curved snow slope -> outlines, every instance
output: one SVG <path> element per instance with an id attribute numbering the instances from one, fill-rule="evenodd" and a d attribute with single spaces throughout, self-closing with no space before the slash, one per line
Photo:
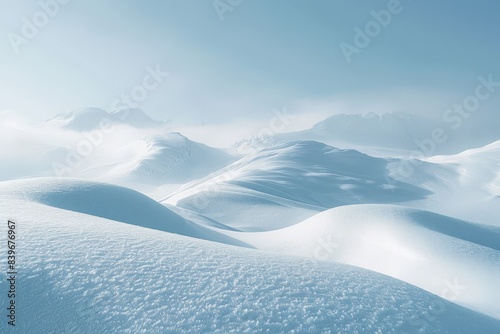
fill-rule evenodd
<path id="1" fill-rule="evenodd" d="M 245 244 L 187 220 L 146 196 L 133 190 L 118 186 L 75 179 L 59 178 L 39 178 L 5 182 L 0 183 L 0 195 L 16 199 L 23 199 L 61 209 L 68 210 L 153 229 L 220 242 L 244 246 Z"/>
<path id="2" fill-rule="evenodd" d="M 322 210 L 341 205 L 363 203 L 397 203 L 424 198 L 430 193 L 422 188 L 401 182 L 394 185 L 391 179 L 387 177 L 389 160 L 374 158 L 353 150 L 342 150 L 314 141 L 288 143 L 264 150 L 255 155 L 246 157 L 230 166 L 203 179 L 192 182 L 168 198 L 163 202 L 192 210 L 225 224 L 242 230 L 253 231 L 277 229 L 292 225 Z"/>
<path id="3" fill-rule="evenodd" d="M 442 156 L 435 156 L 426 160 L 430 162 L 454 166 L 459 175 L 458 182 L 463 186 L 467 186 L 481 188 L 494 197 L 500 198 L 500 141 L 496 141 L 486 146 L 465 151 L 456 155 Z"/>
<path id="4" fill-rule="evenodd" d="M 267 254 L 259 251 L 239 248 L 152 230 L 69 211 L 65 211 L 10 197 L 0 194 L 0 212 L 17 222 L 19 236 L 18 287 L 19 293 L 17 297 L 18 322 L 16 328 L 8 328 L 9 333 L 239 333 L 251 332 L 296 333 L 436 333 L 496 333 L 500 328 L 500 322 L 451 303 L 408 284 L 370 271 L 339 264 L 316 264 L 296 258 Z M 0 332 L 7 332 L 7 321 L 0 321 Z M 0 280 L 6 281 L 5 271 L 0 271 Z"/>
<path id="5" fill-rule="evenodd" d="M 500 287 L 497 282 L 500 277 L 500 228 L 483 226 L 424 211 L 399 206 L 385 205 L 352 205 L 332 209 L 316 215 L 299 224 L 280 230 L 257 233 L 227 233 L 244 241 L 259 249 L 268 250 L 309 257 L 315 261 L 333 261 L 345 263 L 380 272 L 413 284 L 433 293 L 438 294 L 472 308 L 500 318 Z"/>
<path id="6" fill-rule="evenodd" d="M 411 164 L 399 165 L 399 169 L 415 168 L 412 174 L 403 181 L 431 190 L 432 194 L 427 200 L 414 203 L 410 205 L 424 209 L 464 219 L 500 227 L 500 179 L 500 140 L 485 146 L 465 151 L 456 155 L 430 157 L 412 167 Z M 398 168 L 397 164 L 390 168 L 397 174 Z"/>
<path id="7" fill-rule="evenodd" d="M 168 133 L 166 134 L 145 136 L 115 151 L 110 153 L 99 162 L 107 171 L 102 177 L 114 180 L 118 179 L 131 181 L 143 184 L 160 185 L 167 183 L 181 183 L 190 181 L 204 176 L 226 166 L 236 159 L 221 150 L 192 141 L 178 133 Z"/>

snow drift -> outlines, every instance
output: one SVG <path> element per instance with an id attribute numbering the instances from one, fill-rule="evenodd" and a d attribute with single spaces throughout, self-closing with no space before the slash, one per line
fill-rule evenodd
<path id="1" fill-rule="evenodd" d="M 41 178 L 34 179 L 0 182 L 0 197 L 7 200 L 28 201 L 60 209 L 72 211 L 125 223 L 187 236 L 220 242 L 244 246 L 245 244 L 217 232 L 198 225 L 187 220 L 155 201 L 133 190 L 114 185 L 67 178 Z"/>
<path id="2" fill-rule="evenodd" d="M 353 150 L 342 150 L 315 141 L 303 141 L 283 144 L 246 157 L 224 169 L 205 178 L 192 182 L 164 200 L 164 203 L 175 205 L 195 211 L 227 225 L 244 230 L 269 230 L 292 225 L 320 211 L 340 205 L 363 203 L 398 203 L 425 198 L 430 192 L 419 187 L 402 182 L 396 183 L 389 177 L 388 160 L 369 156 Z"/>
<path id="3" fill-rule="evenodd" d="M 279 230 L 256 233 L 245 233 L 225 232 L 230 235 L 248 243 L 259 249 L 308 257 L 314 261 L 334 261 L 353 265 L 389 275 L 493 316 L 500 318 L 500 305 L 498 301 L 500 294 L 500 288 L 497 283 L 500 273 L 500 228 L 480 225 L 416 209 L 390 205 L 352 205 L 335 208 L 318 214 L 296 225 Z"/>

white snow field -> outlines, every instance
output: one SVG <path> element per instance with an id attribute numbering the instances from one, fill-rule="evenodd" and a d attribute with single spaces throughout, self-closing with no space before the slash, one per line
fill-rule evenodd
<path id="1" fill-rule="evenodd" d="M 301 333 L 499 333 L 500 321 L 447 301 L 407 283 L 367 270 L 337 263 L 314 263 L 309 260 L 227 245 L 129 224 L 137 206 L 143 206 L 141 223 L 152 228 L 148 211 L 155 211 L 153 203 L 124 188 L 73 180 L 38 179 L 0 183 L 0 211 L 3 217 L 16 221 L 18 237 L 18 326 L 10 332 L 29 333 L 240 333 L 248 332 Z M 168 212 L 162 223 L 173 228 L 177 225 L 177 232 L 191 231 L 177 215 Z M 5 243 L 6 229 L 3 223 L 1 238 Z M 2 332 L 6 332 L 6 321 L 1 321 Z M 1 271 L 0 278 L 5 281 L 5 273 Z M 484 260 L 489 261 L 488 257 L 483 253 Z"/>

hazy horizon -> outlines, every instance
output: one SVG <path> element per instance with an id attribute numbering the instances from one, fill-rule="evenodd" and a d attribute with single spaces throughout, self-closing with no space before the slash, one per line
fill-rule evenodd
<path id="1" fill-rule="evenodd" d="M 96 107 L 111 111 L 125 102 L 141 108 L 155 119 L 169 119 L 182 124 L 224 124 L 236 121 L 267 121 L 273 109 L 286 107 L 296 114 L 311 114 L 316 120 L 328 114 L 402 111 L 439 120 L 445 111 L 474 92 L 479 77 L 492 76 L 495 82 L 500 81 L 497 57 L 500 47 L 493 42 L 500 29 L 496 14 L 500 6 L 494 1 L 484 1 L 481 5 L 449 1 L 380 1 L 353 4 L 346 1 L 309 3 L 298 1 L 234 1 L 235 6 L 217 7 L 215 1 L 166 2 L 142 4 L 131 1 L 79 1 L 32 0 L 7 4 L 9 9 L 0 13 L 1 32 L 5 37 L 0 44 L 2 71 L 0 82 L 0 111 L 8 110 L 36 122 L 82 107 Z M 499 119 L 500 94 L 496 94 L 482 104 L 474 122 L 488 124 Z M 355 28 L 374 29 L 366 46 Z M 132 95 L 134 88 L 145 85 L 148 89 L 134 91 L 140 101 L 123 99 L 123 95 Z M 358 49 L 355 53 L 344 54 L 346 44 Z M 391 7 L 394 11 L 389 18 L 383 16 Z M 369 22 L 382 22 L 377 26 Z"/>

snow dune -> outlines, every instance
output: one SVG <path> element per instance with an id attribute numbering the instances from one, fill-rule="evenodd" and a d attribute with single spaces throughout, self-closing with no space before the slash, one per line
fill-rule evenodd
<path id="1" fill-rule="evenodd" d="M 407 177 L 403 177 L 402 181 L 424 188 L 433 193 L 426 199 L 408 203 L 409 205 L 459 218 L 496 226 L 500 226 L 500 176 L 500 140 L 485 146 L 468 150 L 455 155 L 429 157 L 421 161 L 409 163 L 400 161 L 396 161 L 390 165 L 391 174 L 396 178 L 403 173 L 398 173 L 400 169 L 414 171 Z"/>
<path id="2" fill-rule="evenodd" d="M 353 150 L 342 150 L 315 141 L 303 141 L 282 144 L 247 157 L 205 178 L 192 182 L 167 198 L 163 202 L 191 210 L 238 229 L 249 231 L 260 231 L 281 228 L 297 223 L 323 210 L 342 205 L 364 203 L 398 203 L 425 198 L 430 192 L 417 186 L 402 182 L 396 183 L 388 177 L 390 160 L 372 157 Z"/>
<path id="3" fill-rule="evenodd" d="M 0 183 L 0 213 L 18 222 L 19 246 L 18 265 L 20 292 L 17 303 L 19 311 L 18 326 L 11 332 L 26 333 L 170 333 L 210 332 L 215 333 L 272 332 L 302 333 L 307 332 L 360 333 L 495 333 L 500 327 L 499 321 L 449 302 L 404 282 L 366 270 L 335 263 L 313 263 L 307 260 L 210 242 L 122 223 L 91 214 L 99 213 L 98 205 L 106 205 L 109 212 L 123 211 L 133 215 L 132 204 L 138 199 L 145 215 L 152 206 L 124 189 L 77 181 L 34 180 Z M 147 225 L 150 217 L 144 216 L 140 221 Z M 5 331 L 6 322 L 0 322 L 1 332 Z M 2 270 L 0 277 L 4 282 L 6 276 Z M 52 203 L 53 207 L 39 203 Z"/>
<path id="4" fill-rule="evenodd" d="M 352 205 L 335 208 L 318 214 L 294 226 L 269 232 L 248 233 L 225 232 L 229 235 L 239 239 L 259 249 L 264 250 L 307 257 L 315 261 L 328 261 L 345 263 L 383 273 L 410 283 L 431 292 L 500 319 L 500 288 L 497 283 L 500 276 L 500 228 L 479 225 L 420 210 L 392 205 Z"/>
<path id="5" fill-rule="evenodd" d="M 243 243 L 212 230 L 189 221 L 148 197 L 131 189 L 108 184 L 65 178 L 40 178 L 5 182 L 0 183 L 0 195 L 7 200 L 27 201 L 60 209 L 77 212 L 91 216 L 100 217 L 125 223 L 187 236 L 243 246 L 248 246 Z"/>
<path id="6" fill-rule="evenodd" d="M 493 197 L 500 197 L 500 141 L 497 141 L 483 147 L 467 150 L 456 155 L 442 156 L 435 156 L 427 159 L 427 161 L 440 164 L 450 165 L 454 167 L 459 175 L 459 184 L 462 186 L 480 188 L 484 190 Z"/>

